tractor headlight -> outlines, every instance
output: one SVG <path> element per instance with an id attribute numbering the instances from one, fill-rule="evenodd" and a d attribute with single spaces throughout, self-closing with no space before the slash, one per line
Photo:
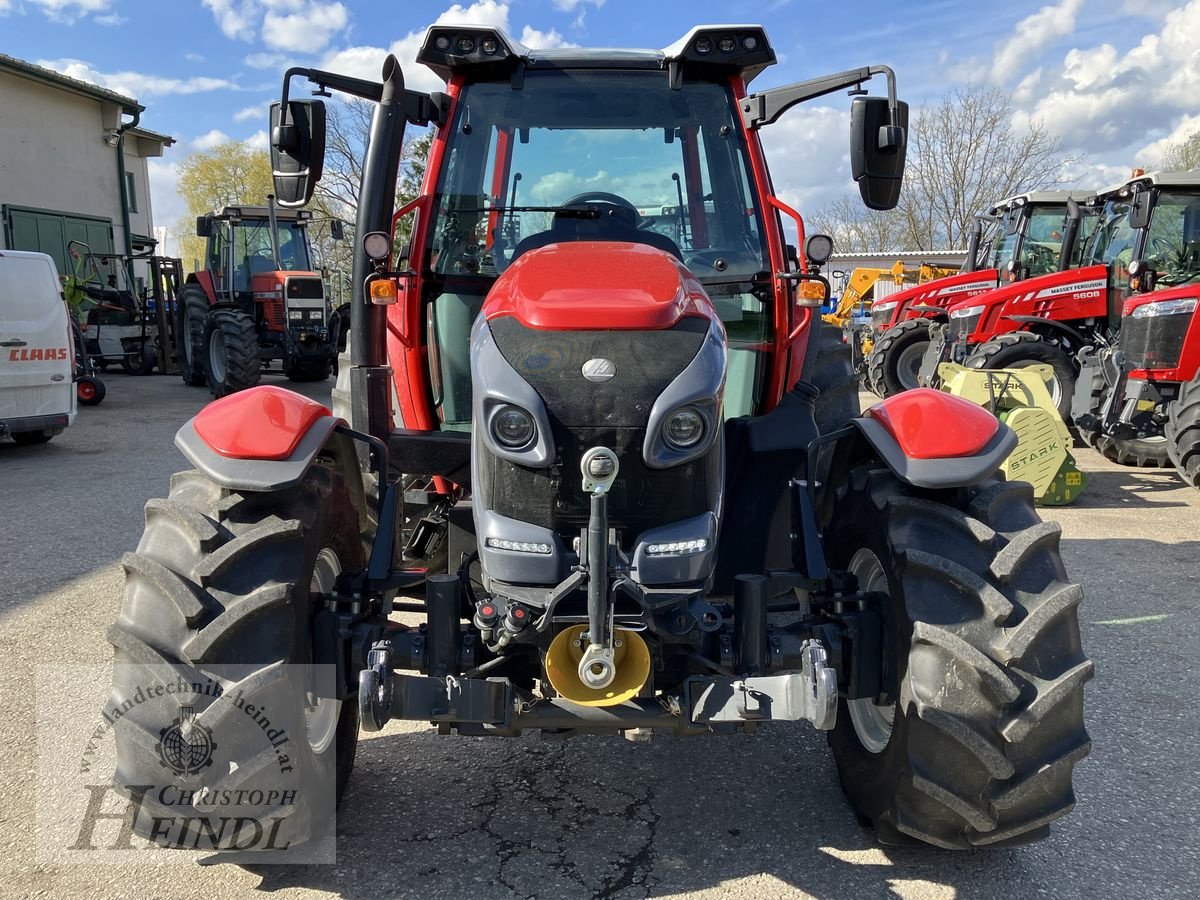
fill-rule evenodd
<path id="1" fill-rule="evenodd" d="M 684 407 L 672 413 L 667 419 L 663 427 L 663 433 L 667 443 L 678 449 L 686 449 L 694 446 L 700 441 L 704 434 L 704 420 L 699 411 L 690 407 Z"/>
<path id="2" fill-rule="evenodd" d="M 289 319 L 294 320 L 302 320 L 305 314 L 303 310 L 289 310 L 288 315 Z"/>
<path id="3" fill-rule="evenodd" d="M 949 312 L 949 317 L 953 319 L 963 318 L 967 318 L 979 315 L 984 311 L 985 306 L 980 305 L 963 308 L 954 309 Z"/>
<path id="4" fill-rule="evenodd" d="M 518 407 L 509 405 L 501 408 L 493 415 L 491 425 L 492 435 L 498 443 L 507 448 L 515 450 L 523 449 L 532 443 L 536 435 L 535 423 L 529 413 Z"/>
<path id="5" fill-rule="evenodd" d="M 1164 301 L 1147 303 L 1136 307 L 1130 315 L 1133 318 L 1155 317 L 1182 314 L 1188 314 L 1194 312 L 1197 306 L 1197 298 L 1183 298 Z"/>

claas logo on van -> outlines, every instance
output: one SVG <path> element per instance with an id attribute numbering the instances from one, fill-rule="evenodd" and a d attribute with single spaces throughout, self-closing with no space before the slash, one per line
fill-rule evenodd
<path id="1" fill-rule="evenodd" d="M 49 361 L 68 360 L 68 352 L 67 348 L 39 348 L 27 349 L 12 349 L 9 354 L 9 361 L 14 362 Z"/>

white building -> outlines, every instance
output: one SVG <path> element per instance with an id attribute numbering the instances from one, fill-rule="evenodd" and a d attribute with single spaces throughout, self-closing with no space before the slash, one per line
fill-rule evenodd
<path id="1" fill-rule="evenodd" d="M 175 139 L 139 127 L 143 107 L 133 98 L 0 54 L 0 219 L 3 227 L 0 248 L 42 251 L 52 255 L 61 273 L 74 271 L 67 254 L 67 244 L 74 239 L 88 243 L 95 253 L 144 253 L 155 246 L 153 218 L 146 160 L 160 156 Z"/>

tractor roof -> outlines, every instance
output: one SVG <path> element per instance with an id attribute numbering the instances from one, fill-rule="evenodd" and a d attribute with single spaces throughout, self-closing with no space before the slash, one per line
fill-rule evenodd
<path id="1" fill-rule="evenodd" d="M 511 38 L 502 30 L 486 26 L 457 25 L 435 25 L 429 28 L 417 59 L 447 81 L 454 74 L 464 75 L 470 80 L 492 80 L 510 76 L 519 69 L 650 69 L 697 76 L 722 77 L 739 73 L 747 84 L 759 73 L 777 60 L 764 29 L 757 24 L 697 26 L 669 47 L 660 50 L 582 48 L 532 49 Z"/>
<path id="2" fill-rule="evenodd" d="M 1200 188 L 1200 170 L 1161 172 L 1145 172 L 1141 170 L 1134 170 L 1134 174 L 1127 179 L 1098 191 L 1092 199 L 1094 203 L 1114 197 L 1126 197 L 1139 190 L 1146 190 L 1152 187 L 1175 188 Z"/>
<path id="3" fill-rule="evenodd" d="M 1031 191 L 1011 196 L 997 203 L 989 209 L 987 214 L 993 216 L 999 215 L 1014 207 L 1030 204 L 1063 204 L 1073 196 L 1077 199 L 1086 196 L 1086 192 L 1063 190 L 1050 191 L 1045 189 L 1040 191 Z"/>
<path id="4" fill-rule="evenodd" d="M 213 219 L 269 219 L 269 209 L 265 206 L 256 206 L 240 205 L 238 206 L 228 206 L 218 212 L 213 213 Z M 306 210 L 288 209 L 277 207 L 275 212 L 277 220 L 286 221 L 311 220 L 313 216 L 312 211 Z"/>

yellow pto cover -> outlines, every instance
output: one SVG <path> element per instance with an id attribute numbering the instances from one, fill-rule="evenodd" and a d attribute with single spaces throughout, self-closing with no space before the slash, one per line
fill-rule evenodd
<path id="1" fill-rule="evenodd" d="M 1086 480 L 1084 473 L 1078 469 L 1070 452 L 1071 437 L 1046 386 L 1053 375 L 1053 369 L 1047 364 L 1036 364 L 1017 369 L 987 370 L 968 368 L 952 363 L 941 363 L 938 368 L 943 390 L 988 408 L 1018 435 L 1018 446 L 1001 466 L 1007 480 L 1024 480 L 1033 485 L 1035 501 L 1043 505 L 1063 505 L 1073 502 L 1083 490 Z"/>

